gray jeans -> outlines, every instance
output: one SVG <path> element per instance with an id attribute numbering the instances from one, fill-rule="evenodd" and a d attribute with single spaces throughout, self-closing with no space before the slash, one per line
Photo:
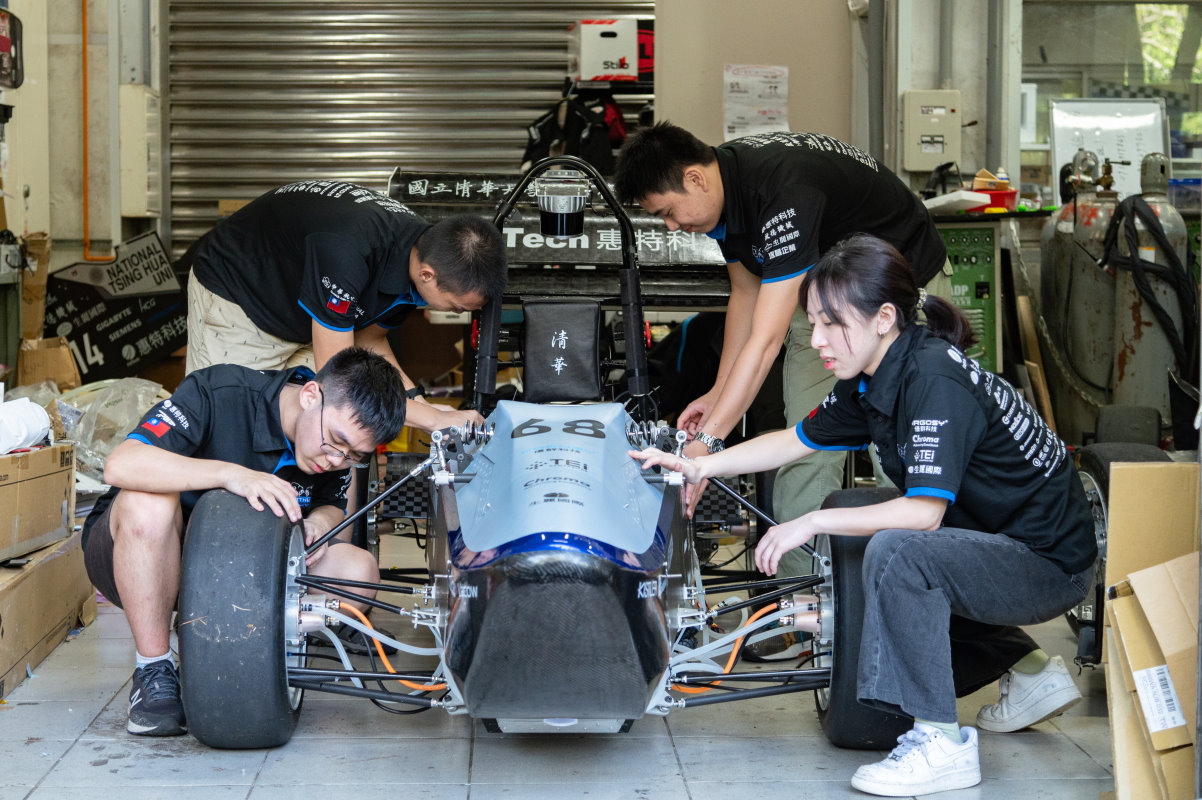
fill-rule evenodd
<path id="1" fill-rule="evenodd" d="M 858 675 L 858 700 L 877 708 L 937 722 L 954 722 L 957 718 L 955 699 L 991 683 L 1038 645 L 1017 626 L 1049 621 L 1081 601 L 1093 583 L 1093 567 L 1069 576 L 1059 566 L 1005 535 L 944 527 L 935 531 L 884 530 L 875 534 L 867 546 L 863 567 L 865 607 Z"/>

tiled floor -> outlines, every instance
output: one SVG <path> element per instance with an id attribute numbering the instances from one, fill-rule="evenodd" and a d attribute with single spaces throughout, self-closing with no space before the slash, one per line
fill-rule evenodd
<path id="1" fill-rule="evenodd" d="M 97 620 L 58 647 L 0 707 L 0 799 L 112 798 L 214 800 L 296 798 L 300 792 L 326 799 L 374 797 L 490 800 L 494 798 L 636 798 L 704 800 L 865 797 L 847 784 L 856 765 L 880 758 L 877 754 L 835 749 L 823 737 L 808 693 L 674 711 L 668 718 L 644 717 L 626 734 L 590 736 L 503 735 L 487 733 L 480 724 L 435 710 L 405 718 L 387 714 L 363 699 L 308 693 L 295 737 L 284 747 L 263 751 L 213 751 L 189 737 L 155 740 L 129 736 L 124 730 L 133 646 L 122 612 L 104 604 Z M 938 795 L 943 800 L 1038 800 L 1094 800 L 1113 785 L 1103 674 L 1087 670 L 1077 679 L 1086 699 L 1066 715 L 1021 733 L 981 735 L 982 784 L 972 789 Z M 1046 650 L 1070 658 L 1076 647 L 1065 622 L 1055 620 L 1031 631 Z M 960 702 L 960 722 L 971 725 L 978 707 L 997 698 L 992 687 Z"/>

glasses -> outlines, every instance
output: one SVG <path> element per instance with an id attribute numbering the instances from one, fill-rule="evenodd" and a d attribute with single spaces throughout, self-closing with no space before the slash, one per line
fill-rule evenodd
<path id="1" fill-rule="evenodd" d="M 324 393 L 319 388 L 321 403 L 319 415 L 319 435 L 321 439 L 321 448 L 328 456 L 340 459 L 349 466 L 355 468 L 366 468 L 369 464 L 366 457 L 344 451 L 327 442 L 324 437 Z"/>

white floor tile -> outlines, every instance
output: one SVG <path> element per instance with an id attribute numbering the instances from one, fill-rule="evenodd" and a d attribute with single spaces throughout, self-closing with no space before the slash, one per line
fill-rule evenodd
<path id="1" fill-rule="evenodd" d="M 663 737 L 635 738 L 613 735 L 585 737 L 520 735 L 491 738 L 477 738 L 472 757 L 471 779 L 473 784 L 571 784 L 601 782 L 657 782 L 680 777 L 681 771 L 670 741 Z"/>
<path id="2" fill-rule="evenodd" d="M 752 797 L 756 800 L 797 800 L 801 798 L 808 800 L 867 800 L 867 796 L 852 788 L 849 782 L 851 776 L 837 781 L 803 781 L 793 782 L 778 780 L 779 775 L 766 776 L 764 780 L 740 782 L 732 781 L 706 781 L 688 780 L 689 795 L 694 800 L 729 800 Z"/>
<path id="3" fill-rule="evenodd" d="M 146 782 L 138 782 L 123 786 L 117 785 L 105 786 L 102 794 L 91 795 L 72 789 L 65 789 L 61 787 L 40 787 L 28 796 L 28 800 L 75 800 L 84 797 L 136 798 L 140 800 L 187 800 L 246 800 L 252 788 L 244 785 L 222 786 L 173 785 L 169 786 L 161 786 Z"/>
<path id="4" fill-rule="evenodd" d="M 0 704 L 0 741 L 24 740 L 29 738 L 75 740 L 91 725 L 106 703 L 105 699 L 95 699 L 84 701 L 60 701 L 18 700 L 10 696 L 4 704 Z"/>
<path id="5" fill-rule="evenodd" d="M 373 738 L 329 738 L 320 740 L 310 739 L 295 739 L 283 747 L 269 751 L 258 779 L 264 785 L 295 785 L 300 775 L 308 786 L 337 786 L 371 784 L 467 784 L 471 742 L 458 739 L 435 739 L 413 740 Z"/>
<path id="6" fill-rule="evenodd" d="M 338 786 L 321 784 L 319 797 L 323 800 L 363 800 L 367 798 L 403 798 L 407 800 L 467 800 L 470 788 L 465 784 L 459 785 L 442 783 L 425 785 L 406 784 L 401 792 L 395 783 L 357 784 Z M 250 792 L 248 800 L 297 800 L 298 796 L 303 796 L 307 787 L 319 786 L 307 780 L 303 783 L 295 782 L 285 785 L 272 785 L 257 783 Z M 474 789 L 470 797 L 477 797 Z"/>
<path id="7" fill-rule="evenodd" d="M 72 740 L 54 740 L 31 737 L 20 740 L 0 740 L 0 764 L 4 764 L 0 771 L 0 787 L 7 787 L 6 794 L 11 794 L 14 787 L 25 787 L 26 792 L 54 768 L 60 757 L 64 755 L 72 745 Z"/>
<path id="8" fill-rule="evenodd" d="M 751 740 L 743 738 L 682 738 L 675 741 L 685 775 L 689 781 L 718 781 L 753 782 L 757 780 L 812 781 L 847 781 L 859 765 L 880 759 L 881 755 L 873 751 L 846 750 L 833 747 L 825 738 L 809 736 L 784 736 Z"/>
<path id="9" fill-rule="evenodd" d="M 256 780 L 266 755 L 265 751 L 211 750 L 188 736 L 161 738 L 125 736 L 117 739 L 81 739 L 71 748 L 40 786 L 48 788 L 70 788 L 87 789 L 98 797 L 117 797 L 117 787 L 136 785 L 149 787 L 234 786 L 250 786 Z"/>
<path id="10" fill-rule="evenodd" d="M 32 670 L 33 677 L 29 677 L 16 688 L 7 699 L 11 701 L 92 701 L 111 698 L 131 678 L 132 664 L 125 667 L 109 667 L 90 670 L 73 668 L 67 664 L 59 662 L 48 667 L 44 664 Z"/>
<path id="11" fill-rule="evenodd" d="M 588 800 L 688 800 L 690 794 L 682 780 L 678 778 L 638 783 L 632 783 L 623 781 L 594 783 L 582 782 L 573 782 L 569 791 L 562 783 L 540 784 L 521 783 L 517 784 L 485 784 L 473 783 L 471 790 L 471 800 L 562 800 L 566 797 L 581 798 Z M 725 800 L 730 800 L 736 795 L 728 795 Z"/>

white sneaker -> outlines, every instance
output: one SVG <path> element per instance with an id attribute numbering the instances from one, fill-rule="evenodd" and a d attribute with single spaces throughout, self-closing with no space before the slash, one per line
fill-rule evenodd
<path id="1" fill-rule="evenodd" d="M 977 716 L 977 725 L 982 729 L 993 732 L 1012 732 L 1028 727 L 1063 713 L 1081 700 L 1082 696 L 1060 655 L 1049 659 L 1043 670 L 1032 675 L 1009 671 L 999 679 L 1000 695 L 998 702 L 981 708 Z"/>
<path id="2" fill-rule="evenodd" d="M 906 797 L 975 786 L 981 781 L 977 731 L 970 727 L 961 727 L 964 743 L 953 742 L 940 730 L 917 722 L 914 728 L 899 737 L 897 746 L 889 756 L 880 762 L 859 767 L 851 780 L 852 787 L 864 792 L 881 796 Z"/>

